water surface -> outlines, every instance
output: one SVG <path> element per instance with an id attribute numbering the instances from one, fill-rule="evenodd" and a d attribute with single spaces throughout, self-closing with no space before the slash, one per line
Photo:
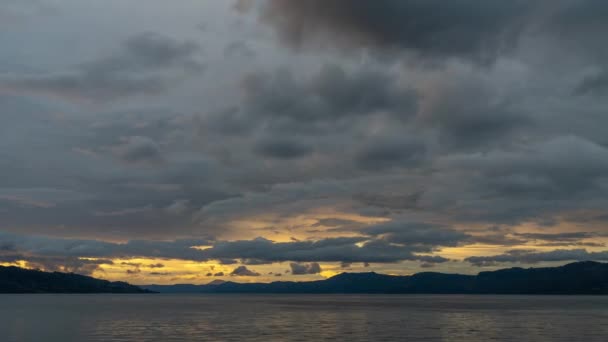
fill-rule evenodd
<path id="1" fill-rule="evenodd" d="M 139 341 L 405 341 L 608 341 L 608 297 L 550 296 L 486 296 L 316 295 L 0 295 L 0 342 Z"/>

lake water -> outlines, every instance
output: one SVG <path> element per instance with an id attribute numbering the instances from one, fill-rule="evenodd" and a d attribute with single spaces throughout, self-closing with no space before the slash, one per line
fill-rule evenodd
<path id="1" fill-rule="evenodd" d="M 473 296 L 292 295 L 0 295 L 0 342 L 138 341 L 422 341 L 608 341 L 608 297 Z"/>

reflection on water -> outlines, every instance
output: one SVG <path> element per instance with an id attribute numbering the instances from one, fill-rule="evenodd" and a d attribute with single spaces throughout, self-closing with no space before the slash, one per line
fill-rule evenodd
<path id="1" fill-rule="evenodd" d="M 328 340 L 351 341 L 491 341 L 608 341 L 608 297 L 479 296 L 372 296 L 318 295 L 54 295 L 0 295 L 0 342 L 138 341 L 321 341 Z"/>

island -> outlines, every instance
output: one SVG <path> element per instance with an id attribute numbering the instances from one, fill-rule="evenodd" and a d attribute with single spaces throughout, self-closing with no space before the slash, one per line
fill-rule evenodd
<path id="1" fill-rule="evenodd" d="M 32 270 L 15 267 L 0 267 L 0 293 L 9 294 L 44 293 L 100 294 L 104 293 L 127 294 L 136 294 L 153 293 L 153 291 L 135 286 L 122 282 L 112 282 L 81 275 L 71 273 L 45 272 L 37 270 Z"/>

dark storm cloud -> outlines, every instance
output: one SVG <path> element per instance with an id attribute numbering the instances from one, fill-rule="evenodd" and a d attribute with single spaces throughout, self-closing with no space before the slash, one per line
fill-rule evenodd
<path id="1" fill-rule="evenodd" d="M 264 157 L 280 159 L 294 159 L 306 156 L 312 152 L 312 148 L 299 142 L 281 139 L 272 139 L 274 140 L 264 139 L 256 144 L 254 148 L 255 152 L 261 156 Z"/>
<path id="2" fill-rule="evenodd" d="M 319 219 L 316 223 L 311 226 L 314 227 L 340 227 L 348 225 L 352 226 L 357 224 L 357 222 L 355 221 L 343 219 L 333 218 L 326 218 L 324 219 Z"/>
<path id="3" fill-rule="evenodd" d="M 602 72 L 589 76 L 585 77 L 575 90 L 575 93 L 579 95 L 605 95 L 608 91 L 608 71 L 602 71 Z"/>
<path id="4" fill-rule="evenodd" d="M 570 233 L 521 233 L 516 235 L 523 238 L 536 240 L 553 241 L 573 241 L 593 238 L 598 236 L 596 233 L 584 232 L 572 232 Z"/>
<path id="5" fill-rule="evenodd" d="M 501 246 L 513 246 L 522 245 L 529 241 L 524 238 L 518 238 L 510 237 L 504 234 L 489 234 L 485 235 L 481 235 L 471 236 L 468 240 L 468 242 L 488 245 Z"/>
<path id="6" fill-rule="evenodd" d="M 363 169 L 372 170 L 379 170 L 391 168 L 391 167 L 416 166 L 424 159 L 426 151 L 426 145 L 422 142 L 404 140 L 390 139 L 383 138 L 369 143 L 362 147 L 355 158 L 356 164 Z"/>
<path id="7" fill-rule="evenodd" d="M 397 48 L 410 50 L 421 55 L 440 56 L 472 57 L 476 59 L 484 59 L 491 58 L 514 44 L 522 28 L 521 21 L 525 20 L 534 7 L 536 1 L 492 1 L 458 0 L 448 2 L 439 0 L 317 0 L 305 1 L 269 0 L 265 6 L 263 15 L 264 19 L 275 27 L 284 41 L 296 47 L 315 41 L 325 42 L 329 41 L 357 47 L 388 48 Z"/>
<path id="8" fill-rule="evenodd" d="M 173 82 L 193 73 L 200 73 L 203 69 L 203 65 L 195 58 L 199 48 L 197 44 L 188 41 L 182 42 L 166 36 L 154 33 L 144 33 L 130 37 L 115 54 L 92 62 L 82 64 L 67 72 L 36 76 L 27 76 L 11 79 L 6 77 L 0 81 L 0 91 L 12 92 L 40 93 L 59 97 L 69 100 L 83 100 L 95 102 L 103 102 L 136 95 L 150 95 L 164 92 Z"/>
<path id="9" fill-rule="evenodd" d="M 608 14 L 608 5 L 605 1 L 599 0 L 568 0 L 557 3 L 559 4 L 546 24 L 546 29 L 552 32 L 571 48 L 573 53 L 585 55 L 597 61 L 607 58 L 608 49 L 601 43 L 605 36 L 605 31 L 608 27 L 608 24 L 605 19 Z M 552 1 L 546 1 L 547 4 L 551 5 Z"/>
<path id="10" fill-rule="evenodd" d="M 453 230 L 443 226 L 420 223 L 390 222 L 363 229 L 361 232 L 368 235 L 382 238 L 391 243 L 395 243 L 411 245 L 450 246 L 457 246 L 471 237 L 463 232 Z"/>
<path id="11" fill-rule="evenodd" d="M 415 209 L 418 205 L 418 201 L 420 200 L 422 193 L 418 192 L 407 194 L 376 193 L 367 192 L 354 194 L 353 199 L 367 206 L 391 209 Z"/>
<path id="12" fill-rule="evenodd" d="M 46 15 L 56 12 L 56 8 L 53 4 L 39 0 L 2 0 L 0 3 L 0 26 L 5 24 L 14 25 L 22 24 L 30 20 L 37 15 Z"/>
<path id="13" fill-rule="evenodd" d="M 319 264 L 317 263 L 304 264 L 294 263 L 290 263 L 291 273 L 291 274 L 296 275 L 301 275 L 318 274 L 322 272 L 322 270 Z"/>
<path id="14" fill-rule="evenodd" d="M 506 150 L 495 150 L 485 153 L 454 154 L 445 158 L 438 159 L 436 166 L 443 170 L 434 177 L 441 182 L 443 189 L 440 196 L 427 190 L 419 201 L 434 208 L 444 210 L 448 208 L 463 220 L 485 221 L 492 224 L 503 223 L 516 224 L 528 220 L 537 220 L 541 223 L 563 211 L 588 209 L 601 207 L 605 197 L 605 189 L 602 185 L 608 168 L 608 150 L 603 146 L 583 138 L 574 136 L 561 136 L 537 143 L 524 145 Z M 450 193 L 460 193 L 451 197 Z"/>
<path id="15" fill-rule="evenodd" d="M 476 266 L 493 266 L 500 263 L 514 263 L 533 264 L 543 262 L 579 261 L 585 261 L 589 260 L 600 261 L 608 261 L 608 251 L 596 252 L 589 252 L 584 249 L 574 249 L 570 250 L 557 250 L 546 252 L 542 252 L 531 250 L 513 250 L 500 255 L 477 257 L 470 257 L 465 260 Z"/>
<path id="16" fill-rule="evenodd" d="M 514 235 L 532 242 L 537 246 L 556 247 L 606 247 L 605 243 L 601 242 L 595 242 L 592 240 L 605 235 L 592 232 L 574 232 L 570 233 L 521 233 Z"/>
<path id="17" fill-rule="evenodd" d="M 113 148 L 114 151 L 120 159 L 128 163 L 157 163 L 162 161 L 162 157 L 160 148 L 156 142 L 147 137 L 137 136 L 124 138 L 121 144 Z"/>
<path id="18" fill-rule="evenodd" d="M 112 265 L 114 264 L 112 260 L 102 259 L 91 260 L 68 256 L 43 256 L 19 254 L 8 253 L 0 250 L 0 262 L 12 264 L 22 261 L 30 268 L 43 270 L 53 272 L 60 272 L 77 273 L 87 275 L 91 274 L 103 265 Z"/>
<path id="19" fill-rule="evenodd" d="M 131 241 L 121 244 L 89 240 L 75 240 L 25 236 L 2 233 L 0 240 L 5 249 L 27 255 L 51 257 L 118 258 L 141 257 L 175 259 L 199 261 L 220 260 L 230 260 L 229 264 L 235 263 L 234 259 L 257 260 L 256 264 L 291 261 L 296 262 L 382 262 L 392 263 L 406 260 L 432 262 L 444 262 L 448 259 L 435 256 L 418 255 L 417 253 L 426 253 L 432 251 L 433 246 L 411 246 L 399 245 L 383 240 L 372 240 L 364 238 L 333 238 L 316 241 L 302 241 L 282 243 L 260 238 L 252 240 L 232 241 L 180 240 L 170 242 L 150 241 Z M 203 250 L 192 247 L 210 245 L 212 246 Z"/>
<path id="20" fill-rule="evenodd" d="M 378 112 L 389 111 L 397 111 L 402 115 L 412 114 L 413 103 L 411 90 L 401 89 L 394 76 L 382 71 L 368 70 L 361 70 L 354 72 L 349 72 L 339 65 L 325 65 L 314 77 L 304 80 L 299 80 L 290 70 L 282 70 L 272 73 L 257 73 L 251 74 L 244 79 L 242 88 L 245 97 L 243 109 L 248 119 L 253 120 L 254 118 L 272 120 L 268 122 L 274 125 L 285 125 L 294 124 L 314 126 L 319 121 L 333 121 L 351 116 L 368 115 Z"/>
<path id="21" fill-rule="evenodd" d="M 245 266 L 240 266 L 236 268 L 229 274 L 232 276 L 236 276 L 240 277 L 242 276 L 257 277 L 261 274 L 254 271 L 249 269 Z"/>
<path id="22" fill-rule="evenodd" d="M 454 57 L 481 62 L 490 62 L 499 57 L 516 53 L 517 47 L 528 38 L 538 36 L 584 51 L 577 53 L 598 58 L 605 57 L 608 50 L 599 44 L 607 26 L 605 19 L 608 8 L 603 0 L 567 0 L 559 1 L 537 0 L 492 1 L 462 0 L 447 1 L 437 0 L 319 0 L 307 1 L 269 0 L 263 2 L 261 13 L 262 20 L 274 27 L 283 42 L 294 47 L 318 46 L 368 48 L 374 53 L 383 50 L 393 54 L 405 51 L 421 57 L 442 58 Z"/>
<path id="23" fill-rule="evenodd" d="M 233 58 L 250 59 L 255 58 L 257 54 L 245 41 L 237 41 L 229 44 L 224 48 L 224 56 L 229 58 Z"/>
<path id="24" fill-rule="evenodd" d="M 422 124 L 437 130 L 442 145 L 454 149 L 480 150 L 487 149 L 493 145 L 509 139 L 517 138 L 516 132 L 521 134 L 534 129 L 535 119 L 512 108 L 512 100 L 500 95 L 498 90 L 481 76 L 463 72 L 462 74 L 458 73 L 447 79 L 440 79 L 431 82 L 428 89 L 419 90 L 419 96 L 422 103 L 419 118 Z"/>
<path id="25" fill-rule="evenodd" d="M 450 160 L 446 166 L 471 168 L 475 169 L 488 178 L 482 181 L 488 186 L 504 194 L 515 197 L 520 196 L 571 196 L 573 192 L 583 192 L 595 186 L 596 182 L 604 178 L 608 167 L 608 150 L 603 146 L 583 138 L 574 136 L 561 136 L 518 151 L 495 151 L 484 154 L 472 154 L 460 157 L 455 155 L 445 160 Z"/>
<path id="26" fill-rule="evenodd" d="M 283 261 L 306 262 L 396 262 L 404 260 L 434 260 L 438 262 L 448 261 L 440 257 L 432 257 L 415 254 L 419 252 L 428 252 L 429 248 L 425 247 L 405 246 L 396 245 L 380 240 L 374 240 L 368 241 L 364 238 L 333 238 L 316 241 L 304 241 L 284 243 L 270 241 L 262 238 L 247 241 L 217 242 L 212 248 L 205 250 L 205 254 L 210 258 L 214 259 L 220 256 L 264 260 L 268 262 L 279 262 Z"/>

